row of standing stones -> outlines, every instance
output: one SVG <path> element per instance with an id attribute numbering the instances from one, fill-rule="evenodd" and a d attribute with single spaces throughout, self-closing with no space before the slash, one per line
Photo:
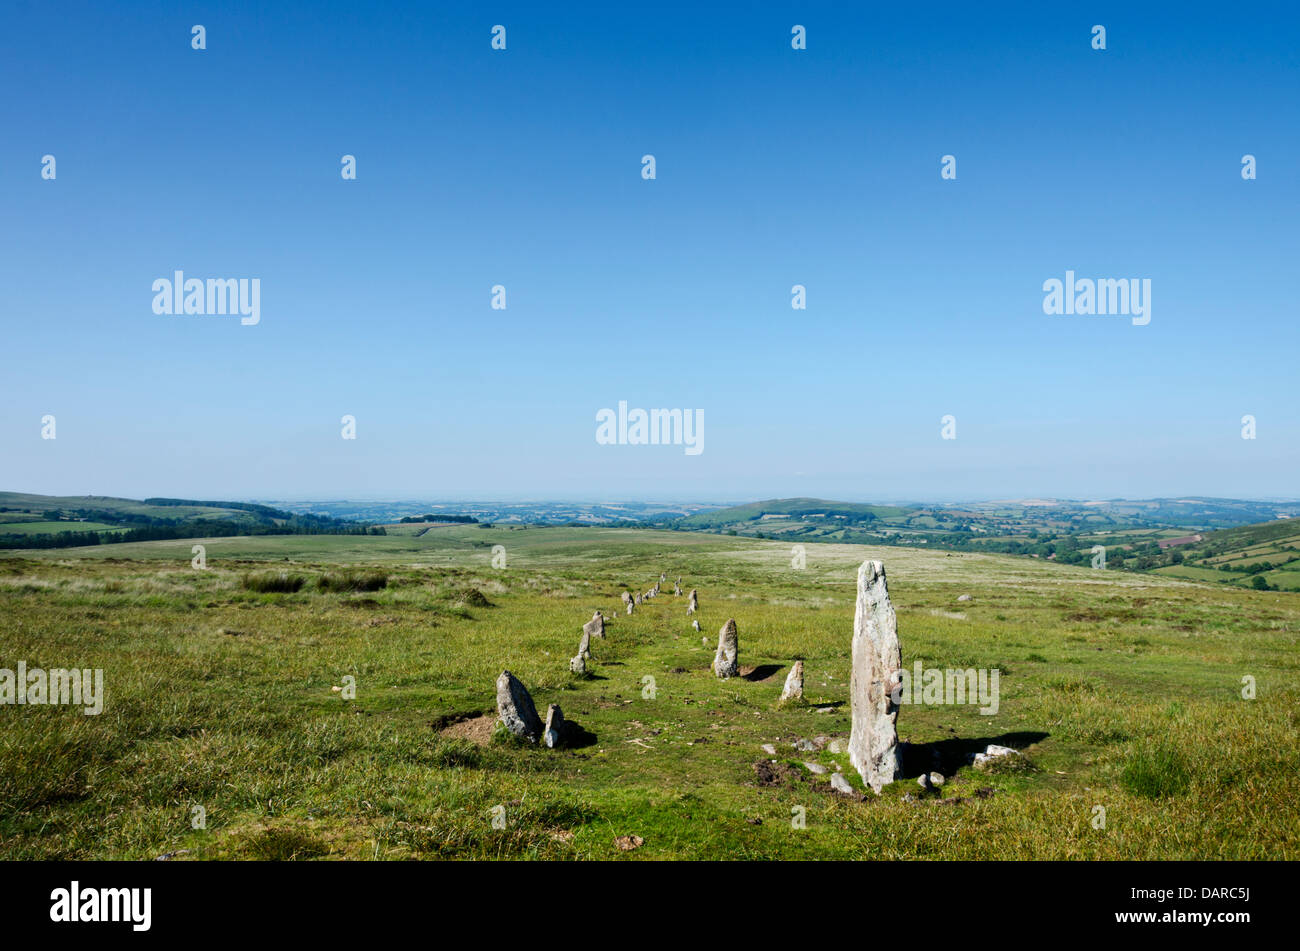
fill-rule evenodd
<path id="1" fill-rule="evenodd" d="M 901 772 L 901 754 L 897 731 L 898 704 L 894 695 L 902 672 L 896 613 L 890 600 L 883 562 L 868 560 L 859 567 L 853 637 L 851 644 L 850 694 L 851 730 L 847 749 L 851 764 L 866 785 L 877 794 Z M 559 705 L 550 704 L 544 724 L 526 687 L 509 671 L 503 671 L 496 683 L 498 719 L 507 732 L 517 737 L 554 748 L 564 745 L 568 728 Z M 740 675 L 738 627 L 733 617 L 722 626 L 711 670 L 719 679 L 728 679 Z M 592 638 L 605 638 L 605 618 L 599 610 L 583 627 L 577 655 L 569 661 L 573 674 L 586 675 Z M 804 661 L 795 659 L 785 681 L 780 700 L 781 706 L 803 702 Z M 657 596 L 667 576 L 661 573 L 660 581 L 643 595 L 622 594 L 629 616 L 636 606 Z M 1018 754 L 1007 747 L 990 746 L 976 761 Z M 857 795 L 841 775 L 831 775 L 831 787 L 844 794 Z M 924 788 L 942 785 L 945 778 L 932 772 L 919 780 Z M 692 588 L 688 598 L 687 615 L 698 612 L 698 591 Z M 674 594 L 681 596 L 680 577 L 674 585 Z M 692 620 L 694 630 L 699 631 L 699 620 Z"/>

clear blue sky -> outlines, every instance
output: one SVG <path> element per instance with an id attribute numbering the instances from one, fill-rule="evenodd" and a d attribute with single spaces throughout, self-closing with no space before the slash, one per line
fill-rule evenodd
<path id="1" fill-rule="evenodd" d="M 193 4 L 7 4 L 0 27 L 0 264 L 4 352 L 0 382 L 0 488 L 35 492 L 200 497 L 512 497 L 736 499 L 793 495 L 938 501 L 1019 496 L 1300 496 L 1300 401 L 1296 381 L 1300 312 L 1300 16 L 1294 4 L 1053 3 L 932 5 L 782 4 Z M 179 268 L 191 277 L 260 277 L 262 322 L 153 314 L 151 283 Z M 1044 316 L 1042 283 L 1070 269 L 1082 276 L 1151 279 L 1153 320 Z M 677 446 L 597 446 L 595 413 L 618 404 L 704 410 L 705 452 L 689 457 Z M 957 156 L 957 181 L 940 180 L 941 155 Z M 508 50 L 490 50 L 490 28 L 506 25 Z M 357 156 L 358 180 L 341 180 L 340 157 Z M 1258 180 L 1241 180 L 1242 154 L 1257 156 Z M 508 310 L 490 309 L 490 287 L 506 285 Z M 808 310 L 790 309 L 794 283 L 807 285 Z M 790 49 L 794 23 L 808 27 L 808 50 Z M 641 180 L 642 154 L 656 155 L 658 180 Z M 207 27 L 207 50 L 190 49 L 192 24 Z M 40 439 L 42 415 L 57 416 L 57 440 Z M 357 417 L 358 439 L 340 439 L 342 415 Z M 957 440 L 939 438 L 944 414 L 957 417 Z M 1092 50 L 1090 28 L 1107 26 L 1107 50 Z M 57 180 L 40 179 L 44 154 L 57 157 Z M 1240 438 L 1242 415 L 1258 418 L 1255 441 Z"/>

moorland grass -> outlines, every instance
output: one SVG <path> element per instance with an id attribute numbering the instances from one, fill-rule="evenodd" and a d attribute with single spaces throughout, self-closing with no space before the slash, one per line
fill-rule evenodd
<path id="1" fill-rule="evenodd" d="M 190 540 L 0 556 L 0 665 L 103 667 L 107 689 L 103 714 L 85 717 L 79 708 L 0 706 L 0 858 L 148 858 L 189 849 L 181 858 L 795 858 L 1295 858 L 1300 852 L 1300 811 L 1290 785 L 1300 769 L 1299 596 L 1060 566 L 1010 557 L 810 544 L 805 571 L 791 569 L 789 546 L 749 539 L 623 529 L 453 527 L 401 537 L 280 536 L 207 540 L 209 570 L 190 568 Z M 806 759 L 841 769 L 862 790 L 845 754 L 795 752 L 797 737 L 847 737 L 849 655 L 857 564 L 869 556 L 886 560 L 905 664 L 1002 669 L 1000 710 L 985 717 L 973 706 L 903 706 L 898 726 L 916 761 L 945 760 L 943 795 L 923 795 L 912 773 L 861 802 L 840 797 L 801 765 Z M 573 750 L 474 742 L 457 731 L 494 710 L 494 680 L 503 668 L 517 673 L 542 710 L 553 701 L 592 738 Z M 663 571 L 700 590 L 700 634 L 692 630 L 683 599 L 666 593 L 625 616 L 618 595 L 650 585 Z M 708 671 L 720 626 L 737 619 L 741 662 L 754 677 L 720 682 Z M 595 640 L 589 680 L 567 671 L 583 625 L 598 608 L 608 616 L 608 637 Z M 993 741 L 1021 749 L 1025 764 L 986 771 L 962 764 L 967 753 Z M 806 705 L 777 709 L 781 686 L 793 658 L 804 659 Z M 310 579 L 352 573 L 385 575 L 386 584 L 369 590 Z M 248 587 L 243 579 L 284 574 L 304 581 L 291 591 Z M 509 568 L 491 568 L 491 545 L 507 546 Z M 615 836 L 641 835 L 641 849 L 619 852 Z M 774 758 L 781 769 L 766 781 L 754 765 Z"/>

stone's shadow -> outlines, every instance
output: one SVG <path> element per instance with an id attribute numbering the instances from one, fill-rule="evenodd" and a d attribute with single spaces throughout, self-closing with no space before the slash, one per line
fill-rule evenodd
<path id="1" fill-rule="evenodd" d="M 951 776 L 961 767 L 969 765 L 969 759 L 973 754 L 983 752 L 991 743 L 1019 750 L 1046 739 L 1050 734 L 1040 731 L 1019 731 L 980 739 L 953 738 L 929 743 L 911 744 L 902 747 L 901 778 L 914 778 L 931 771 L 937 771 L 946 776 Z"/>
<path id="2" fill-rule="evenodd" d="M 750 682 L 758 682 L 763 681 L 773 676 L 778 672 L 784 669 L 784 665 L 778 664 L 766 664 L 756 666 L 750 671 L 742 675 L 743 679 Z"/>
<path id="3" fill-rule="evenodd" d="M 577 723 L 566 718 L 561 739 L 561 749 L 579 749 L 593 746 L 597 741 L 597 737 Z"/>
<path id="4" fill-rule="evenodd" d="M 816 702 L 809 700 L 806 705 L 815 709 L 838 709 L 847 705 L 847 701 L 842 700 L 830 701 L 824 703 Z"/>

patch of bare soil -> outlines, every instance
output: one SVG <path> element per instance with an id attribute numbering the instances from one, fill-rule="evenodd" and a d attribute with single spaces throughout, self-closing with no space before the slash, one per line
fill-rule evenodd
<path id="1" fill-rule="evenodd" d="M 767 760 L 758 760 L 753 765 L 757 778 L 757 783 L 760 787 L 789 786 L 803 779 L 799 770 L 783 762 L 771 762 Z"/>
<path id="2" fill-rule="evenodd" d="M 447 725 L 439 730 L 439 735 L 450 738 L 466 739 L 480 746 L 488 746 L 496 723 L 496 715 L 484 714 L 458 720 Z"/>

